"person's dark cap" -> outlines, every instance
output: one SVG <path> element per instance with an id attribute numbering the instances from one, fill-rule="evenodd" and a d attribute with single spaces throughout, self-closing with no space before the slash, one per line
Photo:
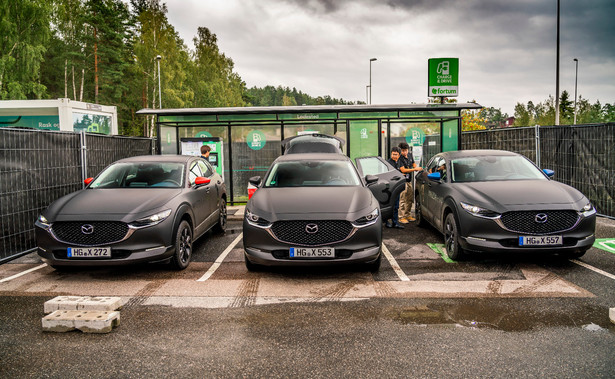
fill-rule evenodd
<path id="1" fill-rule="evenodd" d="M 409 144 L 405 142 L 401 142 L 399 145 L 400 150 L 409 149 Z"/>

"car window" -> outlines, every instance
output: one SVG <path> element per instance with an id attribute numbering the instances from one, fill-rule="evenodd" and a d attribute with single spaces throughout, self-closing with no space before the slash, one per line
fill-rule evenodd
<path id="1" fill-rule="evenodd" d="M 427 170 L 428 173 L 434 173 L 439 172 L 441 175 L 441 180 L 446 180 L 447 176 L 447 172 L 446 161 L 442 156 L 435 156 L 430 162 L 428 165 Z"/>
<path id="2" fill-rule="evenodd" d="M 202 174 L 202 176 L 206 177 L 210 177 L 214 174 L 213 173 L 209 165 L 206 161 L 202 160 L 197 162 L 199 163 L 198 164 Z"/>
<path id="3" fill-rule="evenodd" d="M 148 162 L 131 162 L 127 163 L 117 163 L 110 166 L 102 172 L 92 183 L 88 188 L 141 188 L 158 187 L 177 188 L 181 187 L 183 183 L 184 165 L 180 163 Z"/>
<path id="4" fill-rule="evenodd" d="M 274 164 L 265 181 L 265 187 L 289 187 L 312 186 L 360 186 L 361 182 L 351 162 L 347 161 L 326 161 L 305 160 L 301 161 L 285 161 Z"/>
<path id="5" fill-rule="evenodd" d="M 190 164 L 189 177 L 189 182 L 191 186 L 195 184 L 195 182 L 196 178 L 202 176 L 202 173 L 199 166 L 196 161 Z"/>
<path id="6" fill-rule="evenodd" d="M 544 174 L 530 162 L 525 158 L 521 156 L 479 156 L 455 159 L 451 161 L 452 169 L 452 178 L 453 182 L 467 182 L 486 181 L 509 180 L 538 179 L 547 180 Z"/>
<path id="7" fill-rule="evenodd" d="M 380 174 L 394 170 L 390 165 L 376 157 L 365 157 L 363 158 L 356 158 L 355 160 L 360 171 L 364 176 L 369 175 L 376 175 Z"/>

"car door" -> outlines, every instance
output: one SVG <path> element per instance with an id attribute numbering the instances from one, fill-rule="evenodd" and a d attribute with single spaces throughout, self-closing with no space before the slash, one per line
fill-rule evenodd
<path id="1" fill-rule="evenodd" d="M 432 222 L 436 227 L 440 227 L 441 221 L 439 218 L 443 203 L 446 190 L 447 175 L 448 171 L 446 165 L 446 161 L 444 157 L 437 154 L 428 164 L 425 170 L 419 175 L 422 188 L 421 200 L 422 207 L 422 211 L 426 218 Z M 440 180 L 432 180 L 427 177 L 428 174 L 438 172 L 442 175 Z"/>
<path id="2" fill-rule="evenodd" d="M 368 187 L 380 204 L 380 208 L 384 220 L 392 217 L 395 203 L 400 194 L 405 188 L 406 183 L 404 175 L 398 170 L 393 167 L 381 157 L 373 156 L 371 157 L 361 157 L 355 159 L 357 169 L 364 183 L 366 175 L 373 175 L 379 178 L 378 182 L 372 183 Z"/>
<path id="3" fill-rule="evenodd" d="M 205 185 L 197 186 L 195 183 L 196 177 L 204 176 L 198 163 L 199 159 L 189 162 L 188 180 L 191 191 L 189 195 L 190 202 L 192 207 L 195 219 L 195 230 L 194 232 L 195 236 L 199 236 L 207 226 L 205 222 L 211 213 L 210 205 L 211 183 Z"/>

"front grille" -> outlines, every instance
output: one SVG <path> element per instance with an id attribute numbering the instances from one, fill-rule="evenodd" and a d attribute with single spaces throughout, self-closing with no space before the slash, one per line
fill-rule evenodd
<path id="1" fill-rule="evenodd" d="M 315 246 L 329 244 L 345 240 L 349 236 L 353 229 L 351 222 L 340 220 L 326 220 L 322 221 L 280 221 L 273 223 L 271 230 L 278 239 L 286 243 L 307 246 Z M 314 233 L 309 233 L 305 230 L 308 225 L 312 226 L 317 225 L 318 231 Z"/>
<path id="2" fill-rule="evenodd" d="M 127 224 L 122 222 L 105 221 L 87 222 L 80 222 L 57 222 L 52 225 L 52 232 L 58 239 L 66 243 L 82 246 L 94 246 L 113 243 L 122 240 L 127 234 L 129 229 Z M 92 226 L 93 230 L 91 234 L 87 234 L 83 233 L 82 228 L 85 224 Z"/>
<path id="3" fill-rule="evenodd" d="M 579 216 L 577 212 L 572 210 L 552 210 L 548 211 L 517 211 L 502 213 L 501 220 L 507 229 L 518 233 L 541 234 L 547 234 L 560 232 L 571 229 L 578 222 Z M 536 222 L 536 215 L 543 214 L 547 216 L 547 221 L 543 223 Z"/>

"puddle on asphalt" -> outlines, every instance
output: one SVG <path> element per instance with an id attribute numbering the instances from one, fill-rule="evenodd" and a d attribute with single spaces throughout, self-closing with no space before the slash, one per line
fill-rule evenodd
<path id="1" fill-rule="evenodd" d="M 471 304 L 430 304 L 391 309 L 389 315 L 393 320 L 406 325 L 426 326 L 431 325 L 499 330 L 510 332 L 520 332 L 549 327 L 566 327 L 581 328 L 589 332 L 615 332 L 615 325 L 609 322 L 608 311 L 597 306 L 584 305 L 583 307 L 577 307 L 572 311 L 564 309 L 545 309 L 538 306 L 525 307 L 514 304 L 505 305 L 488 303 L 473 303 Z"/>

